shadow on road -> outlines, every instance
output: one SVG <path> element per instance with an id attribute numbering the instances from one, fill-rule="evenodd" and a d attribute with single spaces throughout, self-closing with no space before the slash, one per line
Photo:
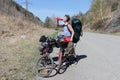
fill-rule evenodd
<path id="1" fill-rule="evenodd" d="M 87 57 L 87 55 L 77 55 L 76 57 L 70 56 L 65 60 L 66 65 L 63 65 L 64 71 L 60 73 L 61 72 L 58 73 L 57 69 L 55 67 L 53 71 L 54 71 L 53 74 L 50 75 L 49 78 L 52 77 L 53 77 L 58 74 L 62 74 L 66 71 L 69 67 L 70 66 L 73 64 L 76 64 L 76 66 L 78 62 L 82 59 L 88 58 Z M 56 61 L 58 60 L 58 57 L 53 57 L 53 60 Z"/>
<path id="2" fill-rule="evenodd" d="M 87 58 L 87 55 L 76 55 L 76 58 L 77 62 L 79 62 L 79 60 L 86 58 Z M 58 60 L 58 57 L 53 57 L 53 60 L 56 61 Z M 70 57 L 73 59 L 75 59 L 75 58 Z M 73 60 L 73 61 L 74 61 L 75 60 Z"/>
<path id="3" fill-rule="evenodd" d="M 76 60 L 77 64 L 81 59 L 87 58 L 87 55 L 78 55 L 76 56 Z"/>
<path id="4" fill-rule="evenodd" d="M 69 64 L 67 65 L 69 66 L 73 64 L 77 64 L 81 59 L 84 59 L 88 57 L 85 55 L 77 55 L 76 57 L 70 56 L 68 59 Z"/>

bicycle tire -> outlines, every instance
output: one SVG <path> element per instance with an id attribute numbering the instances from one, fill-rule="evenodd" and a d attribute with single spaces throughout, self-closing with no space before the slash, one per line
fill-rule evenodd
<path id="1" fill-rule="evenodd" d="M 52 58 L 48 55 L 47 55 L 43 57 L 41 57 L 37 60 L 36 67 L 36 71 L 38 76 L 43 77 L 49 77 L 49 76 L 52 72 L 54 67 L 54 63 Z M 45 69 L 49 69 L 49 71 L 45 74 L 40 74 L 40 71 Z M 46 60 L 44 60 L 43 59 L 44 58 L 47 57 L 49 59 L 46 59 L 49 60 L 50 63 L 47 63 L 48 61 L 46 63 Z M 43 62 L 45 63 L 41 63 L 42 61 L 43 60 Z M 43 67 L 41 67 L 42 64 Z M 48 66 L 50 67 L 45 67 Z M 50 64 L 50 65 L 49 66 L 49 64 Z"/>

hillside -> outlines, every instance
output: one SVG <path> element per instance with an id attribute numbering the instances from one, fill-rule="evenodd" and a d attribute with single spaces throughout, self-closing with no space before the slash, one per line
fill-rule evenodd
<path id="1" fill-rule="evenodd" d="M 22 21 L 21 19 L 17 19 L 12 17 L 13 18 L 6 16 L 0 16 L 0 32 L 3 34 L 1 35 L 0 36 L 0 80 L 34 80 L 36 79 L 35 68 L 35 63 L 37 59 L 38 58 L 40 53 L 38 49 L 40 42 L 39 44 L 39 39 L 41 35 L 50 35 L 54 33 L 55 32 L 54 30 L 41 27 L 40 26 L 35 24 L 28 21 Z M 2 31 L 1 32 L 1 27 L 2 27 Z"/>
<path id="2" fill-rule="evenodd" d="M 0 0 L 0 14 L 2 14 L 6 15 L 4 14 L 8 15 L 19 18 L 26 20 L 27 20 L 40 24 L 42 24 L 42 22 L 39 18 L 34 15 L 32 15 L 34 14 L 30 12 L 25 9 L 20 5 L 18 4 L 13 0 Z"/>
<path id="3" fill-rule="evenodd" d="M 42 26 L 43 26 L 43 22 L 37 17 L 36 17 L 30 12 L 26 10 L 18 4 L 12 0 L 0 0 L 0 38 L 2 38 L 14 36 L 23 35 L 29 34 L 32 32 L 30 31 L 37 30 Z M 36 26 L 38 27 L 35 27 Z"/>
<path id="4" fill-rule="evenodd" d="M 40 27 L 40 26 L 33 23 L 27 22 L 29 21 L 24 21 L 14 18 L 14 19 L 9 16 L 0 16 L 0 28 L 2 25 L 2 32 L 0 31 L 3 34 L 1 35 L 0 36 L 0 80 L 34 80 L 36 79 L 35 66 L 36 61 L 38 58 L 40 53 L 38 49 L 40 42 L 39 44 L 39 39 L 41 35 L 50 35 L 54 33 L 55 32 L 54 30 Z M 1 27 L 0 29 L 1 31 Z"/>
<path id="5" fill-rule="evenodd" d="M 28 11 L 27 11 L 19 5 L 11 0 L 0 0 L 0 80 L 35 80 L 36 78 L 35 67 L 35 63 L 37 59 L 38 58 L 40 53 L 38 49 L 40 42 L 39 44 L 39 39 L 41 35 L 52 35 L 55 31 L 55 30 L 44 28 L 42 27 L 43 23 L 40 20 L 40 19 L 34 17 L 34 15 Z"/>
<path id="6" fill-rule="evenodd" d="M 77 15 L 81 18 L 81 19 L 83 22 L 84 26 L 84 30 L 89 31 L 91 31 L 103 33 L 115 33 L 120 32 L 120 0 L 93 0 L 92 3 L 91 8 L 86 12 L 88 13 L 82 14 L 81 13 Z"/>

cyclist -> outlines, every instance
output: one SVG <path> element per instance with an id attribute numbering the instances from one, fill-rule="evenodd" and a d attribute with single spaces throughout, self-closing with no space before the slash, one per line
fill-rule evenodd
<path id="1" fill-rule="evenodd" d="M 69 15 L 65 15 L 64 17 L 65 18 L 60 20 L 63 20 L 64 24 L 60 25 L 59 23 L 60 17 L 58 21 L 57 19 L 57 26 L 65 28 L 64 29 L 64 34 L 63 41 L 68 43 L 67 47 L 65 51 L 65 54 L 71 55 L 71 54 L 75 55 L 75 51 L 73 47 L 74 47 L 74 43 L 71 41 L 73 41 L 74 31 L 70 23 L 69 24 L 70 18 L 70 16 Z"/>

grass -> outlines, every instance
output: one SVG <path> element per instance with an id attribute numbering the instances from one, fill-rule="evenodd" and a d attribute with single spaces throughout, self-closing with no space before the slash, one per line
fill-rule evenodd
<path id="1" fill-rule="evenodd" d="M 58 32 L 52 29 L 46 29 L 48 28 L 39 27 L 42 25 L 38 25 L 29 21 L 24 20 L 9 16 L 5 15 L 0 15 L 0 80 L 36 80 L 36 76 L 35 65 L 40 53 L 38 49 L 40 42 L 39 44 L 39 39 L 41 35 L 52 35 L 50 36 L 55 37 Z"/>
<path id="2" fill-rule="evenodd" d="M 45 34 L 48 35 L 52 35 L 53 37 L 59 32 L 57 31 L 56 31 L 48 29 L 41 29 L 43 30 L 38 31 L 40 30 L 34 30 L 30 36 L 28 35 L 25 36 L 29 36 L 25 39 L 22 39 L 18 36 L 11 37 L 5 38 L 4 39 L 0 41 L 1 42 L 0 45 L 1 45 L 0 48 L 0 66 L 1 64 L 0 69 L 0 80 L 35 80 L 36 78 L 36 76 L 35 65 L 40 53 L 38 49 L 40 42 L 39 44 L 39 39 L 41 35 Z"/>
<path id="3" fill-rule="evenodd" d="M 8 45 L 10 46 L 5 45 L 7 46 L 3 48 L 10 51 L 8 52 L 6 52 L 6 56 L 9 55 L 10 55 L 13 57 L 11 58 L 8 57 L 6 62 L 4 63 L 7 63 L 1 66 L 3 66 L 7 69 L 2 76 L 2 78 L 4 77 L 9 80 L 34 80 L 35 78 L 35 67 L 34 69 L 35 64 L 34 66 L 37 57 L 39 54 L 39 50 L 38 52 L 37 47 L 39 44 L 37 40 L 36 42 L 37 38 L 33 39 L 30 39 L 21 41 L 16 44 L 16 46 L 12 46 Z M 6 67 L 8 66 L 6 65 L 12 65 L 10 66 Z M 3 63 L 2 61 L 1 63 Z M 10 49 L 12 50 L 9 50 Z M 12 66 L 13 65 L 15 66 Z"/>
<path id="4" fill-rule="evenodd" d="M 57 34 L 61 31 L 57 30 L 55 30 L 57 31 L 53 33 L 52 36 L 54 38 L 56 38 Z"/>
<path id="5" fill-rule="evenodd" d="M 109 34 L 106 30 L 106 32 L 101 30 L 95 30 L 97 31 L 93 30 L 89 29 L 91 28 L 86 28 L 82 30 L 85 32 L 89 32 L 93 33 L 106 34 L 111 35 L 120 36 L 120 32 L 110 33 Z"/>
<path id="6" fill-rule="evenodd" d="M 21 78 L 23 78 L 25 80 L 31 80 L 35 79 L 35 74 L 36 76 L 35 71 L 35 64 L 37 57 L 39 54 L 38 48 L 39 44 L 37 40 L 39 39 L 36 38 L 31 40 L 26 40 L 26 41 L 19 43 L 21 44 L 18 49 L 17 51 L 19 51 L 19 58 L 20 56 L 19 61 L 21 66 L 22 65 L 19 70 L 20 73 L 19 73 L 15 76 L 19 78 L 19 75 L 22 74 Z"/>
<path id="7" fill-rule="evenodd" d="M 120 32 L 116 32 L 118 33 L 112 33 L 112 35 L 120 36 Z"/>

